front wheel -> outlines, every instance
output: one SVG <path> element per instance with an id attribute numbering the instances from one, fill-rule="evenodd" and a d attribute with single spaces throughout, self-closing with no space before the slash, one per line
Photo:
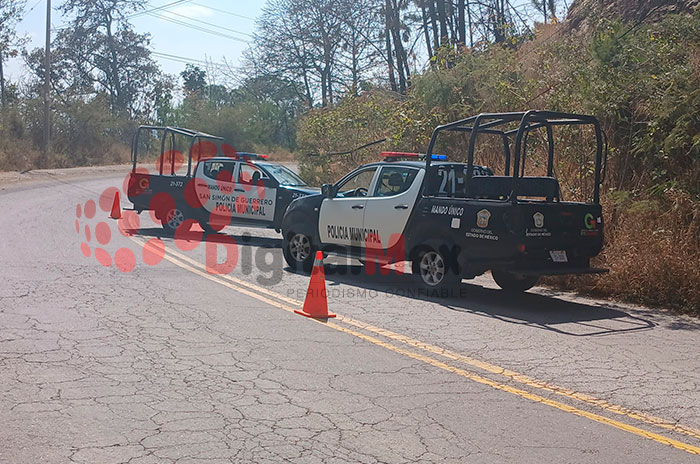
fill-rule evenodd
<path id="1" fill-rule="evenodd" d="M 286 236 L 283 242 L 283 253 L 286 263 L 293 269 L 299 271 L 310 272 L 313 267 L 315 256 L 315 249 L 309 236 L 303 233 L 292 232 Z"/>
<path id="2" fill-rule="evenodd" d="M 421 286 L 429 290 L 440 291 L 435 292 L 438 296 L 444 294 L 444 291 L 458 287 L 461 281 L 460 275 L 456 272 L 447 254 L 440 250 L 428 249 L 423 249 L 412 263 L 412 271 Z"/>
<path id="3" fill-rule="evenodd" d="M 539 280 L 539 276 L 520 276 L 507 271 L 497 270 L 492 270 L 491 272 L 493 279 L 502 290 L 512 293 L 521 293 L 526 291 L 536 285 Z"/>

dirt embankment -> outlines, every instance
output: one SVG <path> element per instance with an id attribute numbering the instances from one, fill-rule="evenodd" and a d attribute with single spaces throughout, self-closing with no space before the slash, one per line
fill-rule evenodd
<path id="1" fill-rule="evenodd" d="M 81 178 L 92 178 L 112 176 L 123 172 L 126 177 L 132 167 L 131 163 L 121 165 L 93 166 L 70 168 L 15 171 L 0 172 L 0 191 L 27 184 L 41 183 L 61 181 L 68 181 Z"/>
<path id="2" fill-rule="evenodd" d="M 592 22 L 605 18 L 620 18 L 626 22 L 654 22 L 660 20 L 668 14 L 679 13 L 692 14 L 700 8 L 700 0 L 575 0 L 569 9 L 566 21 L 570 27 L 576 29 L 583 26 L 584 28 Z"/>

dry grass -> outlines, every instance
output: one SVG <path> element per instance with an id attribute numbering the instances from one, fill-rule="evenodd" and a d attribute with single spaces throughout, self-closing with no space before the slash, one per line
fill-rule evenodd
<path id="1" fill-rule="evenodd" d="M 130 150 L 128 146 L 116 143 L 110 143 L 99 149 L 88 152 L 73 153 L 62 153 L 50 152 L 44 164 L 44 168 L 67 168 L 85 166 L 93 166 L 123 164 L 130 162 Z M 28 169 L 35 169 L 39 166 L 41 154 L 29 140 L 15 140 L 10 143 L 0 143 L 0 171 L 20 171 Z M 255 147 L 257 153 L 263 153 L 269 155 L 271 161 L 280 162 L 295 162 L 295 155 L 290 151 L 280 148 Z M 145 162 L 155 162 L 158 154 L 152 153 L 140 155 L 139 160 Z"/>
<path id="2" fill-rule="evenodd" d="M 130 162 L 130 150 L 127 146 L 115 143 L 110 144 L 99 150 L 89 153 L 59 153 L 51 151 L 47 154 L 43 163 L 41 162 L 42 154 L 30 141 L 21 139 L 0 144 L 0 171 L 20 171 L 36 169 L 40 166 L 47 169 L 66 168 L 85 166 L 94 166 L 124 164 Z"/>
<path id="3" fill-rule="evenodd" d="M 625 199 L 614 204 L 611 200 L 605 207 L 606 215 L 606 244 L 602 254 L 595 261 L 594 265 L 610 268 L 610 273 L 594 277 L 567 277 L 546 279 L 547 283 L 591 294 L 618 298 L 623 300 L 677 309 L 700 316 L 700 201 L 693 199 L 686 193 L 669 189 L 661 198 L 633 201 Z"/>
<path id="4" fill-rule="evenodd" d="M 0 139 L 0 171 L 20 171 L 33 168 L 40 154 L 35 148 L 31 142 L 27 140 L 18 140 Z"/>

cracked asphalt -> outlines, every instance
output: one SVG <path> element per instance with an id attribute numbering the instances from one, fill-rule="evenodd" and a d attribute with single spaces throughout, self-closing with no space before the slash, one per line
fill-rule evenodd
<path id="1" fill-rule="evenodd" d="M 303 298 L 309 277 L 284 270 L 278 233 L 259 229 L 226 228 L 225 233 L 237 241 L 239 263 L 227 279 L 202 277 L 206 246 L 190 238 L 190 252 L 161 233 L 144 212 L 134 237 L 123 236 L 111 220 L 110 255 L 123 246 L 134 251 L 137 263 L 131 273 L 104 266 L 81 252 L 81 241 L 98 248 L 96 236 L 87 242 L 82 226 L 94 226 L 108 215 L 98 207 L 94 219 L 81 218 L 76 232 L 76 205 L 97 199 L 107 186 L 121 186 L 125 173 L 117 170 L 63 177 L 48 173 L 27 173 L 29 180 L 0 186 L 0 264 L 0 463 L 66 463 L 367 462 L 581 463 L 700 462 L 700 399 L 699 322 L 694 319 L 654 310 L 577 297 L 541 288 L 516 298 L 500 294 L 488 276 L 462 283 L 460 296 L 437 301 L 415 293 L 410 275 L 364 276 L 356 263 L 331 260 L 326 267 L 330 309 L 342 316 L 323 325 L 282 309 Z M 161 237 L 171 258 L 152 266 L 143 263 L 140 242 Z"/>

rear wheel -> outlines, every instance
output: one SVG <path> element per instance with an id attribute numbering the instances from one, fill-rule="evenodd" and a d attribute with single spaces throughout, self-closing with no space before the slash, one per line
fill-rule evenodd
<path id="1" fill-rule="evenodd" d="M 444 294 L 443 290 L 451 289 L 459 286 L 461 279 L 459 275 L 451 264 L 449 257 L 442 250 L 424 249 L 419 252 L 416 258 L 412 262 L 412 271 L 421 286 L 429 290 L 437 290 L 442 291 L 436 295 Z"/>
<path id="2" fill-rule="evenodd" d="M 283 242 L 283 254 L 288 265 L 293 269 L 299 271 L 310 272 L 313 266 L 316 251 L 309 236 L 303 233 L 292 232 L 286 236 Z"/>
<path id="3" fill-rule="evenodd" d="M 161 218 L 161 223 L 163 228 L 165 232 L 171 235 L 174 234 L 178 227 L 185 222 L 185 216 L 183 211 L 177 208 L 173 208 L 167 212 L 163 218 Z"/>
<path id="4" fill-rule="evenodd" d="M 520 276 L 507 271 L 497 270 L 492 270 L 491 273 L 494 280 L 499 287 L 506 292 L 515 293 L 521 293 L 526 291 L 536 285 L 539 280 L 539 276 Z"/>

